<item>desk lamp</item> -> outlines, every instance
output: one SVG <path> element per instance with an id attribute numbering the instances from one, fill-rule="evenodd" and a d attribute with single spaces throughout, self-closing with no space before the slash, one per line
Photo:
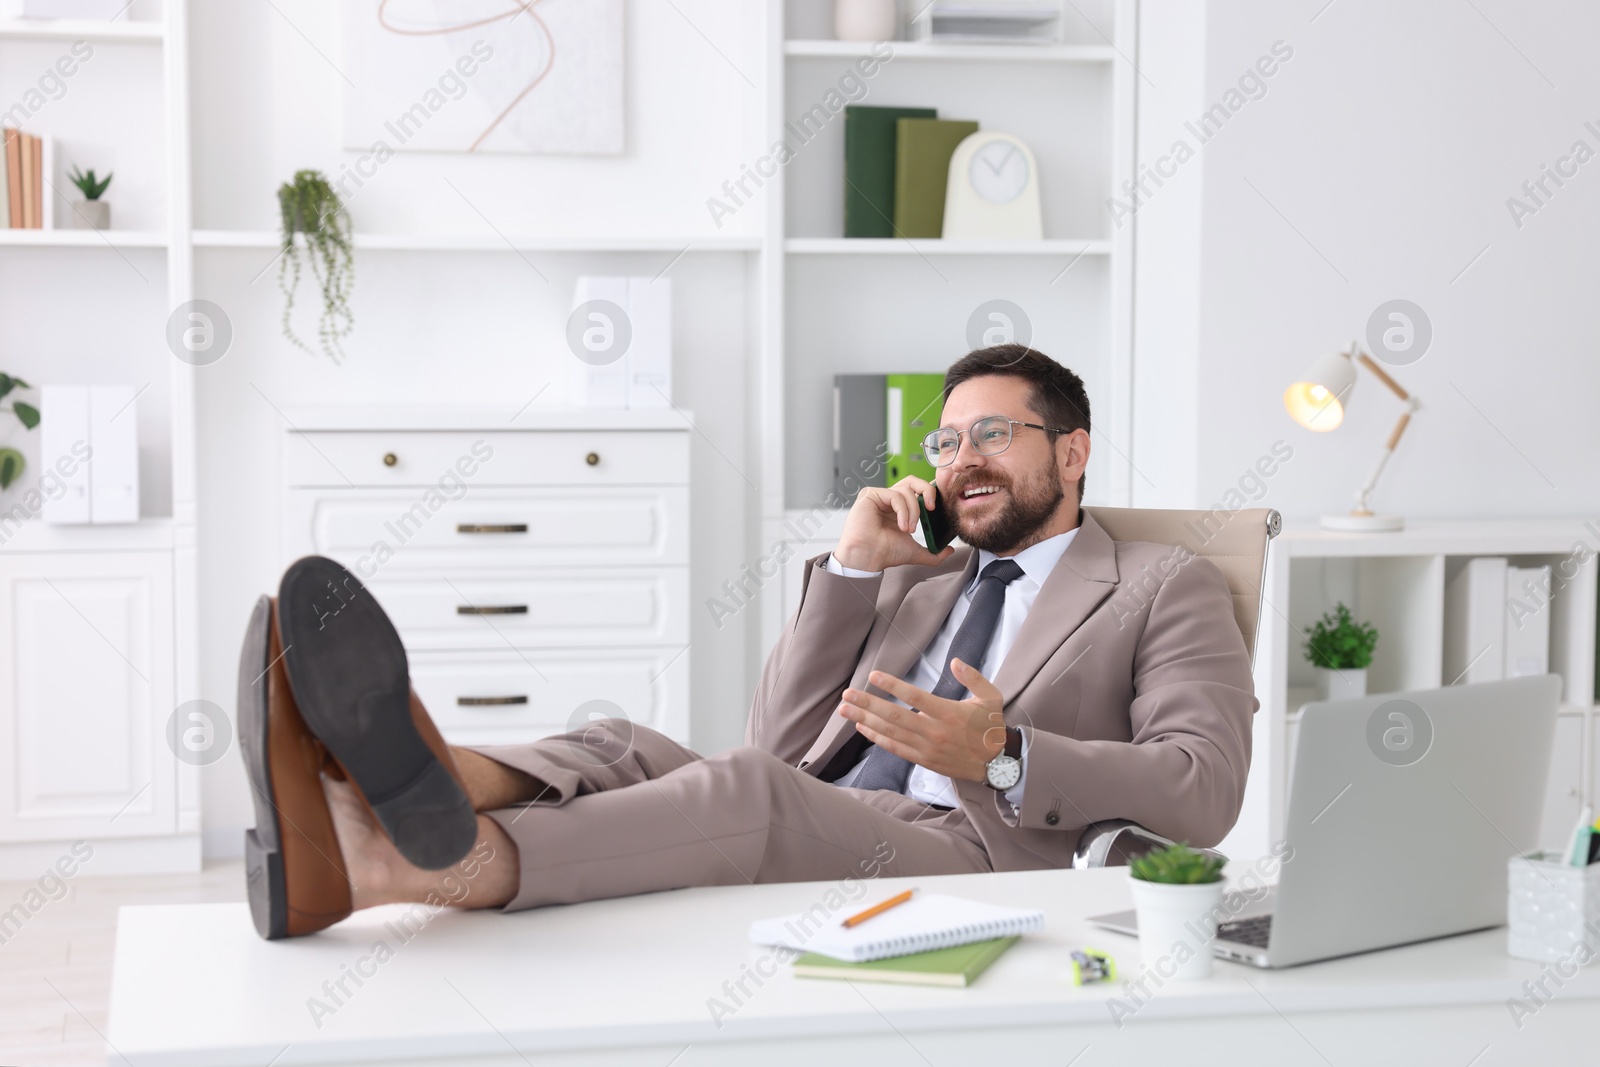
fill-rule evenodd
<path id="1" fill-rule="evenodd" d="M 1336 430 L 1343 422 L 1345 405 L 1357 379 L 1356 362 L 1365 366 L 1407 406 L 1391 433 L 1376 468 L 1364 486 L 1357 492 L 1354 507 L 1347 515 L 1323 515 L 1320 521 L 1324 529 L 1357 532 L 1397 531 L 1404 527 L 1403 515 L 1377 515 L 1369 508 L 1369 499 L 1376 483 L 1420 403 L 1379 366 L 1355 341 L 1349 350 L 1325 356 L 1314 363 L 1307 373 L 1289 387 L 1284 394 L 1285 407 L 1293 419 L 1304 428 L 1318 432 Z"/>

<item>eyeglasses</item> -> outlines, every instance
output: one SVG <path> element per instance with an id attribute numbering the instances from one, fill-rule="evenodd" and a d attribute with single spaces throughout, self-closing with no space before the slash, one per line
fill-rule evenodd
<path id="1" fill-rule="evenodd" d="M 1013 427 L 1020 426 L 1039 429 L 1050 433 L 1065 434 L 1071 431 L 1011 419 L 1005 416 L 997 415 L 977 419 L 966 432 L 948 428 L 941 428 L 928 434 L 922 443 L 928 461 L 936 468 L 948 466 L 954 461 L 959 451 L 961 434 L 967 434 L 971 446 L 979 455 L 990 456 L 1001 454 L 1010 446 L 1013 436 Z"/>

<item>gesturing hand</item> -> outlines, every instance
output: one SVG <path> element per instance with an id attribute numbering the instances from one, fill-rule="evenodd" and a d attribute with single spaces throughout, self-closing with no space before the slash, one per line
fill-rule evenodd
<path id="1" fill-rule="evenodd" d="M 957 780 L 987 781 L 987 763 L 1004 750 L 1003 694 L 977 670 L 958 659 L 950 661 L 954 677 L 969 689 L 969 696 L 961 700 L 943 699 L 881 671 L 871 672 L 868 682 L 906 702 L 908 708 L 856 688 L 846 688 L 838 713 L 856 723 L 857 730 L 880 747 L 929 770 Z"/>

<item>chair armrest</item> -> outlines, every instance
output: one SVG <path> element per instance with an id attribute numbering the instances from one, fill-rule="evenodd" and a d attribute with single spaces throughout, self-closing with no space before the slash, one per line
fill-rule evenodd
<path id="1" fill-rule="evenodd" d="M 1073 862 L 1074 869 L 1126 866 L 1133 859 L 1155 849 L 1175 844 L 1172 840 L 1150 831 L 1130 820 L 1114 819 L 1091 824 L 1086 827 L 1076 846 Z M 1204 855 L 1219 858 L 1226 862 L 1227 857 L 1216 850 L 1207 848 L 1196 850 Z"/>

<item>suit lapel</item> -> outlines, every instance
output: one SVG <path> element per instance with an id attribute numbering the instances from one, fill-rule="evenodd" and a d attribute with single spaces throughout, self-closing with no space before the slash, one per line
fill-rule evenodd
<path id="1" fill-rule="evenodd" d="M 1113 590 L 1118 581 L 1114 542 L 1093 517 L 1080 510 L 1080 530 L 1050 573 L 994 680 L 1008 705 L 1030 683 L 1043 665 Z"/>

